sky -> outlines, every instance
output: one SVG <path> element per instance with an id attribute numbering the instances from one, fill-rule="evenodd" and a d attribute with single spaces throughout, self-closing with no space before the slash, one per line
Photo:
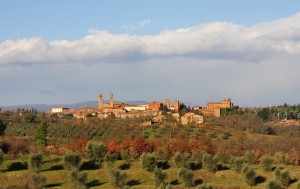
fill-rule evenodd
<path id="1" fill-rule="evenodd" d="M 234 104 L 241 106 L 256 106 L 279 105 L 284 103 L 295 104 L 300 103 L 300 88 L 298 74 L 300 67 L 300 0 L 271 1 L 247 0 L 208 1 L 200 0 L 181 1 L 177 0 L 159 0 L 144 1 L 134 0 L 120 1 L 88 0 L 84 1 L 74 0 L 28 0 L 24 1 L 12 0 L 0 0 L 0 106 L 27 104 L 65 104 L 96 100 L 98 93 L 102 93 L 105 99 L 109 99 L 109 93 L 113 92 L 116 99 L 122 101 L 140 100 L 149 101 L 169 99 L 173 101 L 177 99 L 187 104 L 205 106 L 207 102 L 231 98 Z"/>

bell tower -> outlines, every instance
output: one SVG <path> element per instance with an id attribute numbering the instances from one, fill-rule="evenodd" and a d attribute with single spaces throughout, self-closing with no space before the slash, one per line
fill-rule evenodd
<path id="1" fill-rule="evenodd" d="M 101 93 L 99 93 L 98 98 L 98 109 L 101 109 L 103 104 L 103 97 Z"/>

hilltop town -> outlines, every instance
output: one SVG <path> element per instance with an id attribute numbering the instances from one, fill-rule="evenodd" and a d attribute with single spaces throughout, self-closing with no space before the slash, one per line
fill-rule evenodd
<path id="1" fill-rule="evenodd" d="M 61 106 L 53 107 L 49 113 L 60 114 L 66 114 L 71 115 L 75 118 L 80 118 L 95 117 L 103 119 L 108 118 L 121 118 L 121 119 L 149 117 L 152 119 L 142 124 L 145 126 L 150 125 L 153 123 L 161 123 L 165 121 L 165 116 L 162 112 L 166 112 L 171 115 L 176 121 L 180 122 L 184 125 L 191 124 L 203 124 L 203 116 L 209 116 L 220 117 L 222 109 L 226 110 L 232 108 L 233 104 L 230 98 L 224 100 L 219 102 L 208 102 L 206 107 L 196 106 L 192 107 L 188 110 L 186 106 L 178 100 L 174 100 L 172 105 L 170 99 L 165 99 L 163 103 L 158 101 L 153 101 L 146 104 L 131 104 L 120 102 L 115 102 L 113 93 L 110 93 L 109 103 L 103 103 L 103 95 L 101 94 L 98 95 L 98 107 L 90 107 L 74 109 L 70 109 L 67 107 Z M 182 116 L 180 113 L 180 111 L 185 108 L 187 110 Z"/>

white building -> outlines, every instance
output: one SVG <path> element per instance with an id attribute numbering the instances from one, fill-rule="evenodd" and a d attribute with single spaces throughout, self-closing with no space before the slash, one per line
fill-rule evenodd
<path id="1" fill-rule="evenodd" d="M 60 106 L 58 107 L 52 107 L 52 108 L 51 112 L 54 113 L 60 113 L 65 112 L 69 110 L 69 108 Z"/>
<path id="2" fill-rule="evenodd" d="M 137 111 L 135 110 L 144 111 L 146 110 L 146 105 L 133 105 L 131 106 L 127 106 L 126 105 L 125 110 L 129 112 L 132 111 Z"/>

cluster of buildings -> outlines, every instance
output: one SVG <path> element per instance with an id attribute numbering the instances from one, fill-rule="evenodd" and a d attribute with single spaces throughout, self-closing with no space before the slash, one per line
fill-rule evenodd
<path id="1" fill-rule="evenodd" d="M 224 109 L 233 107 L 233 103 L 232 103 L 230 98 L 227 98 L 222 101 L 218 102 L 208 102 L 206 107 L 202 108 L 198 106 L 193 107 L 194 110 L 197 110 L 202 113 L 201 114 L 205 116 L 209 116 L 220 117 L 221 113 L 221 109 Z"/>
<path id="2" fill-rule="evenodd" d="M 113 93 L 110 93 L 110 98 L 108 103 L 103 103 L 103 95 L 101 94 L 98 95 L 98 107 L 89 107 L 76 109 L 72 110 L 66 107 L 53 107 L 50 113 L 65 114 L 72 114 L 74 118 L 79 118 L 96 117 L 105 119 L 106 118 L 133 118 L 150 117 L 153 119 L 143 125 L 148 125 L 154 123 L 161 123 L 165 120 L 165 116 L 162 113 L 161 109 L 167 110 L 168 113 L 172 115 L 175 120 L 180 121 L 183 125 L 190 124 L 203 124 L 203 116 L 214 116 L 219 117 L 222 108 L 230 108 L 234 105 L 231 103 L 231 99 L 225 99 L 220 102 L 209 102 L 206 107 L 194 106 L 193 108 L 193 112 L 188 112 L 183 115 L 180 115 L 180 109 L 181 103 L 177 100 L 174 101 L 172 106 L 170 100 L 171 99 L 165 99 L 164 103 L 156 101 L 150 102 L 146 104 L 131 104 L 120 102 L 114 101 Z"/>

